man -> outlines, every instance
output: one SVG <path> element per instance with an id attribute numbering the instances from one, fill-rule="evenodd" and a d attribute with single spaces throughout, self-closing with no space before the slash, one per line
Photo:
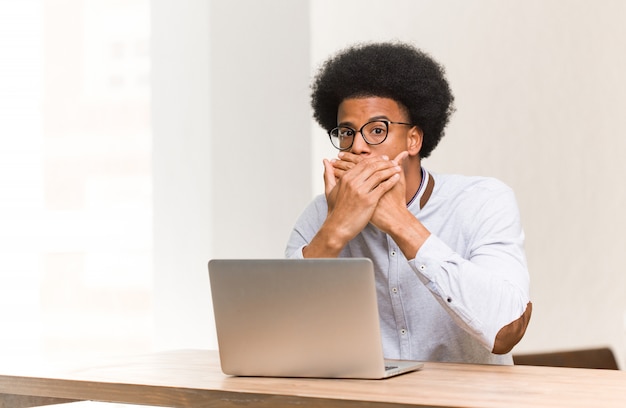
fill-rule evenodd
<path id="1" fill-rule="evenodd" d="M 453 98 L 441 67 L 426 54 L 407 44 L 381 43 L 350 47 L 327 61 L 315 78 L 312 88 L 312 104 L 315 120 L 328 131 L 332 143 L 340 151 L 336 160 L 324 160 L 325 194 L 316 198 L 298 219 L 287 245 L 286 257 L 367 257 L 374 262 L 384 351 L 386 358 L 498 364 L 512 364 L 510 350 L 522 338 L 531 315 L 532 306 L 529 300 L 529 279 L 523 247 L 524 236 L 515 197 L 511 189 L 495 179 L 435 174 L 422 167 L 421 159 L 428 157 L 440 140 L 453 109 Z"/>

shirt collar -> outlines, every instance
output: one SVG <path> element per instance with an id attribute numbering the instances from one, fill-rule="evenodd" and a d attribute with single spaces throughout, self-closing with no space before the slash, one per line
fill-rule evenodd
<path id="1" fill-rule="evenodd" d="M 411 200 L 407 203 L 407 207 L 410 207 L 416 201 L 419 205 L 419 209 L 422 210 L 427 203 L 431 195 L 434 188 L 434 179 L 427 170 L 421 167 L 421 173 L 422 177 L 419 188 L 416 193 Z"/>

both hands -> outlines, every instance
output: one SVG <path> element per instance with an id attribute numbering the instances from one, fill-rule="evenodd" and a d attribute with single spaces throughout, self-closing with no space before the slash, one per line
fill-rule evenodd
<path id="1" fill-rule="evenodd" d="M 337 160 L 324 160 L 324 173 L 325 191 L 328 207 L 328 214 L 325 221 L 315 236 L 303 250 L 304 258 L 338 257 L 345 246 L 370 223 L 393 238 L 407 259 L 413 259 L 421 246 L 428 237 L 430 233 L 413 214 L 409 212 L 406 206 L 407 195 L 405 174 L 404 170 L 409 152 L 404 151 L 391 160 L 387 156 L 365 157 L 346 152 L 340 153 Z"/>
<path id="2" fill-rule="evenodd" d="M 382 156 L 364 158 L 361 156 L 346 152 L 339 153 L 339 160 L 324 160 L 324 172 L 325 192 L 328 205 L 328 220 L 335 225 L 335 230 L 346 242 L 358 234 L 369 222 L 384 232 L 389 233 L 398 214 L 406 210 L 406 183 L 402 164 L 408 155 L 405 150 L 392 159 Z"/>

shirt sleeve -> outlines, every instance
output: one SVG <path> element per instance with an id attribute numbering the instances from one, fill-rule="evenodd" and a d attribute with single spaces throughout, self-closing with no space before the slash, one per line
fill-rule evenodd
<path id="1" fill-rule="evenodd" d="M 327 213 L 327 205 L 324 196 L 320 195 L 313 200 L 305 209 L 296 222 L 288 240 L 285 251 L 285 257 L 292 259 L 303 259 L 303 249 L 313 238 L 325 220 Z"/>
<path id="2" fill-rule="evenodd" d="M 529 316 L 525 313 L 529 305 L 529 277 L 523 248 L 524 234 L 521 226 L 519 213 L 513 192 L 507 190 L 485 200 L 477 206 L 470 205 L 467 210 L 471 212 L 471 217 L 466 213 L 459 232 L 461 238 L 470 242 L 466 253 L 462 255 L 454 251 L 450 246 L 435 235 L 431 235 L 420 248 L 415 258 L 409 262 L 416 274 L 458 325 L 480 341 L 488 350 L 493 350 L 497 335 L 506 326 L 524 316 L 527 322 Z"/>

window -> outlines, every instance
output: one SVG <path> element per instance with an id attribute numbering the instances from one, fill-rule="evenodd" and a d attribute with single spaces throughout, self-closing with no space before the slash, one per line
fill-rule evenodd
<path id="1" fill-rule="evenodd" d="M 150 17 L 149 0 L 100 1 L 96 0 L 71 0 L 62 3 L 31 0 L 0 2 L 0 318 L 3 328 L 0 344 L 5 350 L 39 350 L 46 353 L 101 350 L 107 352 L 142 350 L 150 346 L 152 331 L 152 218 L 150 98 Z"/>

